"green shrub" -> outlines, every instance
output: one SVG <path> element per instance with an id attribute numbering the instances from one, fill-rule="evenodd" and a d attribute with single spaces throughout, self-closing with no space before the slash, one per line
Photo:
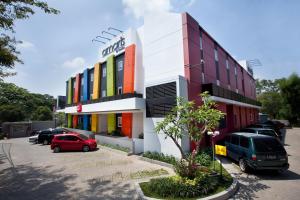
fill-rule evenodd
<path id="1" fill-rule="evenodd" d="M 203 151 L 201 152 L 197 155 L 196 156 L 195 160 L 197 160 L 195 161 L 201 165 L 201 166 L 205 166 L 207 167 L 211 165 L 212 161 L 212 156 L 207 153 L 208 152 Z"/>
<path id="2" fill-rule="evenodd" d="M 217 179 L 213 177 L 209 177 L 206 173 L 201 173 L 194 179 L 183 178 L 179 176 L 174 176 L 170 177 L 162 178 L 151 179 L 149 182 L 141 184 L 142 189 L 147 196 L 147 191 L 151 191 L 151 193 L 160 197 L 167 198 L 187 198 L 200 197 L 214 191 L 218 184 Z"/>
<path id="3" fill-rule="evenodd" d="M 144 152 L 143 157 L 145 157 L 151 159 L 160 161 L 165 162 L 170 164 L 175 165 L 175 164 L 177 161 L 175 157 L 173 156 L 165 155 L 162 153 L 155 152 L 151 152 L 147 151 L 149 152 Z"/>

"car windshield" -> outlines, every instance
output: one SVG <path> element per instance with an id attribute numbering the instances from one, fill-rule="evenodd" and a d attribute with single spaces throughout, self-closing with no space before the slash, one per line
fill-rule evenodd
<path id="1" fill-rule="evenodd" d="M 79 137 L 84 140 L 88 140 L 89 138 L 86 136 L 82 134 L 79 134 Z"/>
<path id="2" fill-rule="evenodd" d="M 277 136 L 274 131 L 270 130 L 261 130 L 260 129 L 259 134 L 271 136 L 276 137 Z"/>
<path id="3" fill-rule="evenodd" d="M 283 147 L 277 139 L 271 138 L 254 138 L 254 145 L 257 153 L 258 152 L 279 152 L 277 151 L 285 152 L 285 151 Z"/>

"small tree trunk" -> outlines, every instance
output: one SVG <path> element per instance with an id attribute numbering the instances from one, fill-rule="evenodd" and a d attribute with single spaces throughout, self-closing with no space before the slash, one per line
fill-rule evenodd
<path id="1" fill-rule="evenodd" d="M 174 137 L 171 137 L 171 138 L 180 151 L 182 159 L 186 159 L 186 156 L 182 148 Z"/>

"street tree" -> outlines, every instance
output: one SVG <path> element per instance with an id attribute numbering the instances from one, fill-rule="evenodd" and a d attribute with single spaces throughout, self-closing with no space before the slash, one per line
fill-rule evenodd
<path id="1" fill-rule="evenodd" d="M 53 117 L 52 112 L 47 106 L 40 106 L 33 112 L 32 119 L 32 120 L 43 121 L 52 120 Z"/>
<path id="2" fill-rule="evenodd" d="M 177 105 L 173 108 L 171 113 L 166 116 L 162 121 L 157 123 L 155 129 L 158 134 L 163 133 L 168 137 L 170 137 L 175 144 L 179 150 L 181 154 L 181 162 L 185 167 L 187 172 L 187 176 L 193 177 L 196 170 L 195 165 L 196 161 L 195 160 L 197 154 L 199 153 L 201 140 L 204 134 L 208 131 L 213 131 L 219 124 L 220 119 L 225 115 L 220 111 L 216 109 L 216 103 L 212 100 L 207 92 L 203 92 L 205 93 L 200 94 L 203 104 L 197 107 L 193 101 L 188 101 L 181 97 L 177 97 Z M 186 155 L 184 151 L 179 142 L 187 134 L 191 141 L 195 143 L 195 148 L 191 155 Z"/>

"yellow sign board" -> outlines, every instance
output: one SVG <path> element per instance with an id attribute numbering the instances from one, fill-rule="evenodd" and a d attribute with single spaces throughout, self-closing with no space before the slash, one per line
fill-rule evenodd
<path id="1" fill-rule="evenodd" d="M 226 156 L 227 154 L 226 146 L 219 145 L 215 145 L 215 154 L 219 155 Z"/>

